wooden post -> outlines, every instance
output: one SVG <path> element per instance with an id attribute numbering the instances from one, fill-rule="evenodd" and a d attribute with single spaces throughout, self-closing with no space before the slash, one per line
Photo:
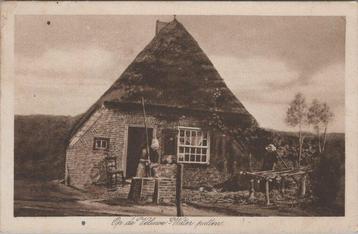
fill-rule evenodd
<path id="1" fill-rule="evenodd" d="M 181 194 L 182 190 L 183 176 L 183 169 L 184 165 L 182 164 L 177 164 L 176 182 L 176 202 L 177 212 L 177 216 L 184 216 L 184 214 L 182 208 L 181 200 L 182 196 Z"/>
<path id="2" fill-rule="evenodd" d="M 255 199 L 255 194 L 254 181 L 256 180 L 252 179 L 250 181 L 250 189 L 249 200 L 251 201 Z"/>
<path id="3" fill-rule="evenodd" d="M 285 180 L 282 176 L 281 180 L 281 184 L 280 189 L 281 195 L 284 195 L 285 191 Z"/>
<path id="4" fill-rule="evenodd" d="M 300 168 L 300 164 L 302 152 L 302 141 L 301 137 L 302 139 L 301 127 L 301 123 L 299 123 L 299 151 L 298 160 L 297 165 L 298 163 L 298 168 Z"/>
<path id="5" fill-rule="evenodd" d="M 145 130 L 146 142 L 147 159 L 149 163 L 150 164 L 150 152 L 149 141 L 148 130 L 147 126 L 146 119 L 145 103 L 144 97 L 142 97 L 141 102 L 142 100 L 142 105 L 144 121 Z M 151 170 L 150 165 L 147 165 L 146 166 L 146 177 L 151 177 Z"/>
<path id="6" fill-rule="evenodd" d="M 305 174 L 303 175 L 302 176 L 300 182 L 300 194 L 298 194 L 302 197 L 304 197 L 306 192 L 306 174 Z"/>
<path id="7" fill-rule="evenodd" d="M 266 179 L 265 183 L 265 187 L 266 199 L 266 205 L 270 205 L 269 192 L 269 179 Z"/>

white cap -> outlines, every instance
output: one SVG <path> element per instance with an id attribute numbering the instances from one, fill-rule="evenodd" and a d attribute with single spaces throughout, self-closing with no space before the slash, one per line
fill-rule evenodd
<path id="1" fill-rule="evenodd" d="M 152 141 L 151 148 L 154 150 L 158 150 L 159 148 L 159 142 L 157 138 L 153 138 Z"/>
<path id="2" fill-rule="evenodd" d="M 272 144 L 270 144 L 264 148 L 268 151 L 272 151 L 270 152 L 276 151 L 276 147 Z"/>

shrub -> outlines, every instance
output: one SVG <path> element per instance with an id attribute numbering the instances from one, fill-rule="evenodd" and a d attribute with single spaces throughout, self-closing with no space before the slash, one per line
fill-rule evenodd
<path id="1" fill-rule="evenodd" d="M 320 206 L 328 208 L 333 208 L 338 211 L 344 209 L 344 186 L 345 170 L 344 141 L 335 139 L 328 143 L 326 148 L 324 152 L 315 160 L 314 165 L 312 176 L 312 193 L 315 203 Z"/>
<path id="2" fill-rule="evenodd" d="M 52 179 L 59 179 L 64 177 L 66 140 L 72 126 L 77 117 L 61 116 L 32 115 L 28 116 L 15 116 L 15 127 L 14 131 L 15 135 L 14 144 L 15 142 L 14 157 L 14 166 L 15 178 L 23 178 Z"/>

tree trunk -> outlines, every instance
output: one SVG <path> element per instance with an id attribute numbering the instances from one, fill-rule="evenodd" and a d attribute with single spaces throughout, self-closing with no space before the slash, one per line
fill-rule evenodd
<path id="1" fill-rule="evenodd" d="M 252 168 L 252 155 L 253 154 L 249 153 L 249 171 L 252 172 L 253 171 Z"/>
<path id="2" fill-rule="evenodd" d="M 318 145 L 319 153 L 322 153 L 321 141 L 320 130 L 319 132 L 319 127 L 317 127 L 317 131 L 318 141 Z"/>
<path id="3" fill-rule="evenodd" d="M 298 161 L 297 165 L 298 163 L 298 168 L 300 168 L 300 164 L 302 153 L 302 136 L 301 123 L 299 126 L 299 152 Z"/>
<path id="4" fill-rule="evenodd" d="M 327 125 L 325 125 L 325 127 L 323 136 L 323 140 L 322 153 L 324 151 L 326 143 L 327 128 Z"/>

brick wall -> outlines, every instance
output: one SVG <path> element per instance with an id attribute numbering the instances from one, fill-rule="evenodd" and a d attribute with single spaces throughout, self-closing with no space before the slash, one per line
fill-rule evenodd
<path id="1" fill-rule="evenodd" d="M 87 127 L 77 142 L 72 145 L 68 146 L 66 153 L 66 170 L 68 179 L 70 185 L 80 188 L 85 188 L 87 185 L 99 183 L 103 183 L 106 179 L 105 166 L 104 159 L 106 154 L 117 157 L 117 165 L 123 165 L 122 157 L 124 145 L 125 121 L 123 116 L 114 116 L 111 110 L 105 109 L 97 118 L 92 125 Z M 109 147 L 108 151 L 104 150 L 96 150 L 93 148 L 94 138 L 97 137 L 102 137 L 110 139 Z"/>
<path id="2" fill-rule="evenodd" d="M 89 124 L 84 124 L 82 128 L 78 131 L 82 134 L 77 136 L 78 140 L 74 143 L 68 146 L 66 154 L 66 176 L 69 180 L 69 184 L 75 187 L 85 189 L 87 185 L 100 183 L 104 183 L 106 179 L 104 161 L 105 156 L 107 153 L 111 156 L 117 157 L 118 168 L 125 172 L 126 168 L 126 152 L 127 144 L 126 142 L 128 127 L 133 126 L 140 127 L 144 127 L 142 113 L 138 112 L 124 112 L 114 109 L 101 108 L 101 114 L 92 115 L 93 120 L 89 119 Z M 184 186 L 194 186 L 203 182 L 212 183 L 220 182 L 227 177 L 223 173 L 217 170 L 216 162 L 218 159 L 218 155 L 211 155 L 210 166 L 200 165 L 194 165 L 186 164 L 184 171 Z M 148 113 L 147 116 L 147 126 L 153 129 L 161 143 L 162 130 L 170 128 L 175 130 L 178 126 L 201 127 L 201 120 L 190 116 L 182 116 L 174 120 L 167 120 L 163 118 L 158 118 Z M 94 150 L 93 145 L 94 137 L 103 137 L 111 139 L 108 152 L 101 150 Z"/>
<path id="3" fill-rule="evenodd" d="M 173 203 L 175 202 L 176 194 L 176 179 L 174 178 L 156 178 L 155 183 L 156 181 L 155 188 L 154 199 L 157 204 L 168 203 Z"/>

